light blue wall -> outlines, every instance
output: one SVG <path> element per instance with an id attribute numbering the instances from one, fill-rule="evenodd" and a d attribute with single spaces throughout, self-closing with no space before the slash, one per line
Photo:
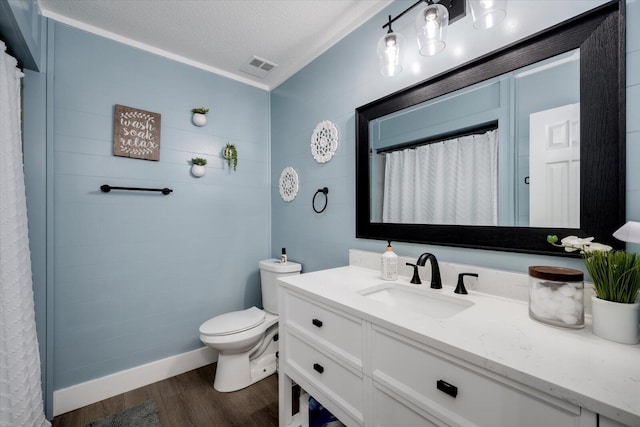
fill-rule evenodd
<path id="1" fill-rule="evenodd" d="M 379 74 L 374 44 L 381 35 L 381 25 L 389 14 L 396 16 L 408 3 L 397 1 L 360 27 L 272 92 L 271 103 L 272 127 L 272 252 L 286 245 L 290 259 L 303 261 L 306 272 L 348 264 L 348 249 L 353 248 L 383 252 L 384 242 L 355 238 L 355 134 L 354 111 L 357 107 L 434 75 L 433 70 L 417 74 L 406 71 L 395 78 L 386 78 Z M 395 252 L 402 255 L 416 256 L 425 251 L 431 251 L 443 260 L 525 272 L 527 267 L 532 264 L 565 265 L 581 268 L 581 261 L 570 259 L 448 247 L 394 243 Z M 632 165 L 640 159 L 640 55 L 640 8 L 636 0 L 630 0 L 627 12 L 629 78 L 628 99 L 628 164 Z M 316 124 L 324 120 L 333 120 L 340 132 L 339 148 L 334 158 L 327 164 L 316 163 L 309 151 L 310 138 Z M 285 166 L 293 166 L 300 176 L 300 190 L 296 199 L 288 204 L 280 198 L 278 190 L 279 174 Z M 640 220 L 640 170 L 629 166 L 627 216 Z M 329 187 L 329 206 L 324 214 L 315 214 L 310 206 L 314 191 L 324 186 Z M 454 53 L 445 51 L 442 55 L 451 55 L 450 59 L 423 60 L 423 64 L 443 64 L 437 61 L 449 61 L 455 66 Z M 574 2 L 563 2 L 562 7 L 572 7 Z"/>
<path id="2" fill-rule="evenodd" d="M 270 256 L 269 131 L 269 92 L 59 24 L 55 24 L 53 59 L 53 99 L 54 243 L 54 389 L 58 389 L 201 347 L 197 327 L 213 315 L 261 304 L 257 261 Z M 116 103 L 161 114 L 161 146 L 159 162 L 113 156 L 113 116 Z M 120 192 L 102 193 L 98 188 L 103 184 L 139 187 L 170 187 L 175 191 L 167 197 L 158 193 Z M 236 143 L 239 153 L 238 172 L 230 172 L 220 155 L 226 142 Z M 200 129 L 191 124 L 191 107 L 209 107 L 208 124 Z M 208 158 L 207 173 L 202 179 L 191 176 L 189 160 L 193 157 Z"/>

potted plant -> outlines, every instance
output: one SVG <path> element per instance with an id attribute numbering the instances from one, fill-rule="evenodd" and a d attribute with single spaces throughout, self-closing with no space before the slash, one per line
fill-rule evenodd
<path id="1" fill-rule="evenodd" d="M 200 108 L 194 108 L 191 110 L 193 114 L 192 120 L 194 125 L 201 127 L 206 125 L 206 115 L 210 109 L 202 107 L 198 107 Z"/>
<path id="2" fill-rule="evenodd" d="M 192 158 L 191 161 L 192 165 L 191 172 L 195 177 L 200 177 L 204 175 L 205 175 L 206 171 L 205 165 L 207 164 L 207 160 L 204 158 L 195 157 L 197 158 Z"/>
<path id="3" fill-rule="evenodd" d="M 233 170 L 236 171 L 238 162 L 238 157 L 237 150 L 234 144 L 227 143 L 223 150 L 223 156 L 226 160 L 229 168 L 233 165 Z"/>
<path id="4" fill-rule="evenodd" d="M 593 333 L 608 340 L 629 344 L 635 344 L 639 342 L 640 304 L 637 300 L 640 289 L 640 255 L 623 251 L 613 251 L 610 246 L 593 242 L 593 238 L 579 238 L 575 236 L 570 236 L 563 238 L 559 245 L 557 236 L 548 236 L 547 241 L 556 246 L 563 247 L 568 251 L 580 251 L 582 255 L 586 268 L 592 280 L 596 295 L 591 297 Z"/>

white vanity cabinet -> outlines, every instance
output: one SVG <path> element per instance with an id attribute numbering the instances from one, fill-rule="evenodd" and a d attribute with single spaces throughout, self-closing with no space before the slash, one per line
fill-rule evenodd
<path id="1" fill-rule="evenodd" d="M 287 288 L 282 288 L 280 296 L 280 423 L 282 427 L 299 425 L 296 417 L 290 416 L 292 409 L 291 385 L 294 381 L 348 426 L 374 426 L 379 427 L 402 426 L 463 426 L 520 427 L 535 426 L 582 427 L 596 425 L 581 412 L 581 408 L 453 357 L 377 324 L 329 306 Z"/>

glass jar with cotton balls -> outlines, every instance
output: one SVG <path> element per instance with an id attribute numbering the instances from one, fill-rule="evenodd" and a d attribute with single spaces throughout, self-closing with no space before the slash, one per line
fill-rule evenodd
<path id="1" fill-rule="evenodd" d="M 529 266 L 529 316 L 535 320 L 552 325 L 575 329 L 584 328 L 584 276 L 583 272 L 575 269 L 550 266 Z"/>

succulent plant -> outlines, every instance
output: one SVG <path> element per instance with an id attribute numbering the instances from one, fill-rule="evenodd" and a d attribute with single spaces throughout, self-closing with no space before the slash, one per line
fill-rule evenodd
<path id="1" fill-rule="evenodd" d="M 231 168 L 232 164 L 233 166 L 233 170 L 236 171 L 238 162 L 238 157 L 237 150 L 234 144 L 231 144 L 227 143 L 223 150 L 223 155 L 224 157 L 227 161 L 227 165 Z"/>
<path id="2" fill-rule="evenodd" d="M 207 160 L 205 158 L 201 158 L 197 157 L 196 158 L 192 158 L 191 161 L 193 165 L 198 165 L 203 166 L 207 164 Z"/>

